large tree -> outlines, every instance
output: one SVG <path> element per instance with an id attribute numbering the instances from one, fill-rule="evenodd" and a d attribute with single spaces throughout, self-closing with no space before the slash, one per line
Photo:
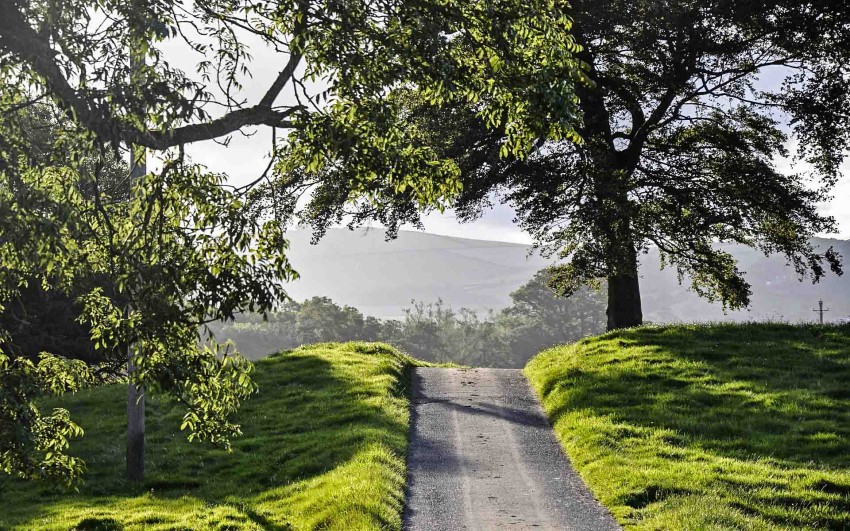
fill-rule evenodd
<path id="1" fill-rule="evenodd" d="M 234 0 L 167 1 L 41 0 L 0 0 L 0 299 L 0 305 L 16 299 L 32 283 L 79 297 L 83 319 L 97 348 L 131 348 L 130 387 L 165 391 L 188 405 L 183 425 L 195 437 L 225 443 L 239 428 L 227 420 L 252 389 L 245 359 L 197 346 L 197 326 L 247 310 L 267 311 L 286 296 L 282 285 L 294 275 L 286 259 L 284 233 L 295 195 L 274 198 L 269 208 L 255 208 L 252 187 L 273 174 L 283 183 L 296 176 L 341 175 L 342 201 L 401 194 L 418 207 L 441 205 L 458 190 L 458 166 L 418 139 L 390 91 L 402 87 L 437 106 L 470 101 L 487 126 L 510 131 L 503 137 L 504 153 L 524 154 L 535 137 L 575 138 L 576 99 L 572 80 L 581 78 L 563 5 L 553 0 L 487 0 L 473 3 L 453 0 L 296 0 L 289 2 Z M 0 331 L 0 426 L 0 471 L 24 477 L 77 477 L 82 463 L 66 454 L 68 438 L 81 432 L 65 411 L 41 412 L 38 394 L 79 388 L 87 378 L 87 368 L 49 353 L 34 361 L 7 347 L 14 338 Z M 275 131 L 270 170 L 240 189 L 229 185 L 226 176 L 193 163 L 186 153 L 187 144 L 225 140 L 228 135 L 261 125 Z M 155 171 L 132 177 L 130 196 L 118 197 L 104 188 L 104 164 L 127 151 L 155 162 Z M 252 45 L 277 52 L 276 75 L 257 101 L 244 101 L 239 90 L 252 71 Z M 52 123 L 60 130 L 46 148 L 28 142 L 26 109 L 40 103 L 57 113 Z M 178 69 L 165 51 L 179 42 L 194 61 L 194 71 Z M 93 276 L 106 282 L 79 293 L 81 279 Z"/>
<path id="2" fill-rule="evenodd" d="M 572 2 L 575 30 L 590 83 L 582 84 L 578 93 L 583 117 L 579 143 L 539 139 L 534 152 L 522 161 L 499 158 L 500 133 L 489 129 L 465 106 L 435 109 L 415 97 L 408 98 L 412 124 L 427 132 L 439 152 L 457 160 L 462 170 L 463 191 L 454 205 L 463 221 L 476 218 L 497 197 L 515 207 L 519 223 L 546 249 L 560 254 L 564 261 L 551 283 L 565 296 L 587 283 L 608 282 L 608 329 L 641 324 L 638 254 L 654 245 L 660 252 L 663 264 L 690 278 L 694 291 L 733 309 L 748 305 L 751 289 L 733 258 L 716 244 L 731 241 L 785 256 L 798 273 L 819 280 L 829 268 L 840 274 L 839 257 L 830 249 L 814 249 L 808 241 L 814 234 L 835 232 L 836 222 L 816 209 L 836 180 L 850 140 L 850 3 L 821 0 L 796 1 L 774 0 L 576 0 Z M 400 200 L 388 207 L 416 220 L 417 214 Z M 802 164 L 793 172 L 782 170 L 785 158 L 794 156 Z"/>

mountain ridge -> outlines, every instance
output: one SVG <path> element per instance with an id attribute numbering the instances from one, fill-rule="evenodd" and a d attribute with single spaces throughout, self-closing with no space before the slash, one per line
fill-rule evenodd
<path id="1" fill-rule="evenodd" d="M 356 307 L 366 314 L 381 318 L 399 318 L 414 299 L 428 303 L 440 299 L 453 308 L 465 307 L 480 313 L 510 306 L 510 293 L 525 283 L 539 270 L 555 262 L 540 256 L 525 244 L 448 236 L 416 231 L 400 231 L 397 239 L 385 241 L 385 230 L 378 228 L 351 230 L 331 228 L 316 246 L 309 244 L 313 234 L 307 230 L 289 231 L 291 264 L 302 277 L 286 287 L 289 295 L 297 301 L 316 296 L 328 296 L 338 303 Z M 676 274 L 670 267 L 661 271 L 657 250 L 651 250 L 641 256 L 641 284 L 645 320 L 653 322 L 730 321 L 766 320 L 811 321 L 815 316 L 812 311 L 821 297 L 830 308 L 829 320 L 847 319 L 850 315 L 850 278 L 829 274 L 818 284 L 797 281 L 796 271 L 784 265 L 782 256 L 765 257 L 759 251 L 742 246 L 726 244 L 753 288 L 752 307 L 748 310 L 724 313 L 720 305 L 706 302 L 688 289 L 688 278 L 680 286 Z M 850 261 L 850 240 L 819 238 L 812 243 L 820 247 L 832 246 Z"/>

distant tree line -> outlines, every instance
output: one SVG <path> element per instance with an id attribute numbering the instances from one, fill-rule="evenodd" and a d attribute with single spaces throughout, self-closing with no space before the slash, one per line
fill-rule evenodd
<path id="1" fill-rule="evenodd" d="M 414 300 L 401 319 L 381 319 L 364 315 L 355 307 L 339 305 L 327 297 L 314 297 L 303 302 L 290 301 L 266 320 L 255 314 L 240 316 L 235 322 L 216 325 L 214 332 L 219 340 L 229 339 L 235 342 L 240 352 L 252 358 L 262 357 L 268 353 L 316 342 L 360 340 L 388 342 L 423 360 L 439 362 L 453 362 L 466 365 L 511 368 L 523 367 L 528 359 L 544 348 L 573 341 L 585 336 L 598 333 L 605 329 L 605 294 L 585 288 L 568 298 L 558 298 L 548 286 L 549 272 L 544 270 L 537 273 L 529 282 L 512 293 L 512 306 L 482 315 L 465 308 L 456 310 L 445 305 L 442 300 L 429 303 Z"/>

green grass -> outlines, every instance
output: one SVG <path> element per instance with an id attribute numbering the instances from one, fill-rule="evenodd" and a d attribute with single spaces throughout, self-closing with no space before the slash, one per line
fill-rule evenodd
<path id="1" fill-rule="evenodd" d="M 688 530 L 715 529 L 850 529 L 850 326 L 749 325 L 647 327 L 610 333 L 542 353 L 531 361 L 525 371 L 541 398 L 564 448 L 593 492 L 624 526 L 631 529 Z"/>
<path id="2" fill-rule="evenodd" d="M 400 529 L 405 479 L 405 461 L 409 416 L 406 388 L 413 360 L 382 344 L 348 343 L 307 346 L 258 362 L 254 375 L 261 391 L 244 405 L 238 416 L 244 435 L 234 441 L 232 453 L 205 444 L 188 443 L 179 428 L 182 415 L 180 408 L 162 401 L 149 401 L 147 413 L 147 479 L 143 487 L 124 482 L 126 386 L 95 388 L 64 399 L 62 404 L 86 430 L 86 437 L 74 442 L 75 451 L 88 462 L 87 476 L 78 493 L 58 492 L 44 484 L 0 480 L 0 529 L 346 529 Z"/>

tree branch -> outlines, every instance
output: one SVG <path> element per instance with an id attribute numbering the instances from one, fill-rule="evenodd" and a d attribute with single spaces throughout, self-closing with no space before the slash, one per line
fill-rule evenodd
<path id="1" fill-rule="evenodd" d="M 70 82 L 55 60 L 57 53 L 43 37 L 34 31 L 11 0 L 0 0 L 0 11 L 4 12 L 0 20 L 0 51 L 16 55 L 26 62 L 41 81 L 58 105 L 76 121 L 103 139 L 116 140 L 156 150 L 162 150 L 175 146 L 217 138 L 234 132 L 246 126 L 264 125 L 289 129 L 295 125 L 289 118 L 304 107 L 296 106 L 283 111 L 277 111 L 271 108 L 271 103 L 292 75 L 300 58 L 300 54 L 293 54 L 287 66 L 258 105 L 229 112 L 218 118 L 202 124 L 193 124 L 166 130 L 143 131 L 127 127 L 118 123 L 107 110 L 82 97 Z"/>

